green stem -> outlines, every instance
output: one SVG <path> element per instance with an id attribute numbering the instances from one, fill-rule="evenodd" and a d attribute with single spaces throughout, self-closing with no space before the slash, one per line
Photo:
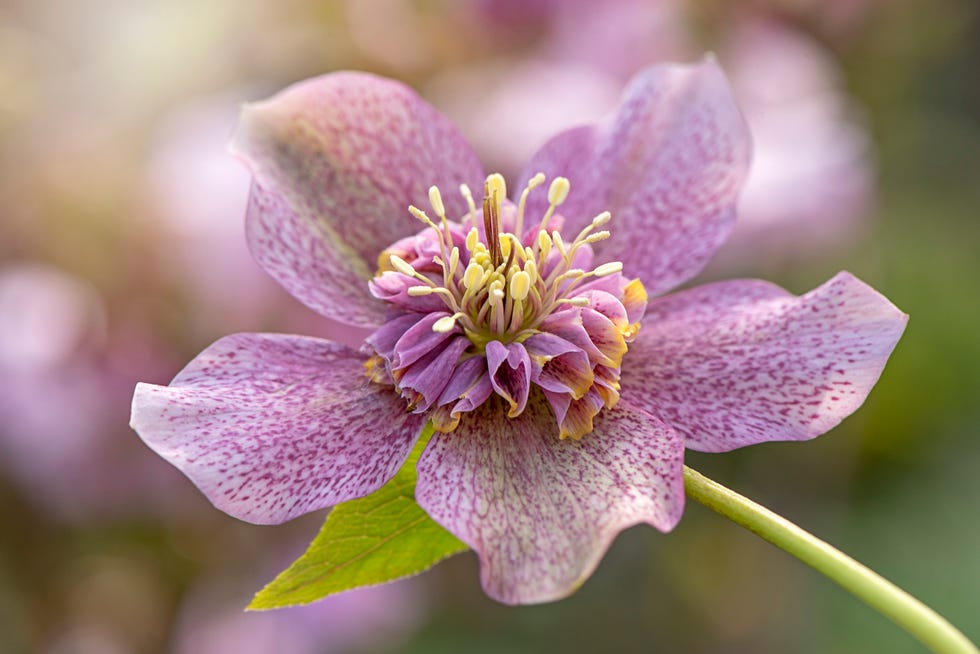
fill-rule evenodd
<path id="1" fill-rule="evenodd" d="M 949 622 L 923 603 L 860 563 L 782 517 L 685 466 L 684 477 L 686 494 L 691 498 L 753 532 L 814 568 L 899 625 L 937 654 L 980 654 L 980 650 Z"/>

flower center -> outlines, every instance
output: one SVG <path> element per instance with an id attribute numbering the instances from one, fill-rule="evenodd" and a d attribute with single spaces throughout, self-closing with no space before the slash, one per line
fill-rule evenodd
<path id="1" fill-rule="evenodd" d="M 440 190 L 434 186 L 428 190 L 433 217 L 412 205 L 408 211 L 426 227 L 418 234 L 395 242 L 379 256 L 379 272 L 371 283 L 371 294 L 389 303 L 388 321 L 366 341 L 376 354 L 367 366 L 374 381 L 394 383 L 415 411 L 433 410 L 435 427 L 445 431 L 455 428 L 461 413 L 475 409 L 494 393 L 511 403 L 508 415 L 515 417 L 523 411 L 532 385 L 540 387 L 555 412 L 562 436 L 580 437 L 592 430 L 592 417 L 604 406 L 612 406 L 618 399 L 619 366 L 628 344 L 636 336 L 647 299 L 640 281 L 623 279 L 621 261 L 593 265 L 592 245 L 610 237 L 604 226 L 612 219 L 608 211 L 598 214 L 569 242 L 559 232 L 565 218 L 555 212 L 569 195 L 570 183 L 564 176 L 553 179 L 548 189 L 548 208 L 537 222 L 525 230 L 525 212 L 528 195 L 547 180 L 541 172 L 530 179 L 516 206 L 507 200 L 504 177 L 494 173 L 485 180 L 480 213 L 468 186 L 459 187 L 469 209 L 460 222 L 448 220 Z"/>
<path id="2" fill-rule="evenodd" d="M 534 334 L 540 322 L 562 304 L 585 306 L 589 303 L 585 297 L 570 297 L 577 286 L 592 277 L 603 277 L 621 272 L 621 262 L 604 263 L 587 272 L 579 266 L 587 257 L 576 257 L 583 246 L 609 238 L 609 231 L 595 231 L 611 219 L 609 212 L 600 213 L 569 243 L 565 243 L 558 230 L 548 231 L 548 222 L 568 195 L 570 184 L 565 177 L 556 177 L 548 191 L 549 208 L 530 236 L 522 233 L 527 194 L 545 181 L 540 173 L 530 180 L 523 193 L 510 231 L 502 231 L 501 199 L 507 194 L 504 179 L 500 174 L 490 175 L 485 182 L 482 206 L 483 235 L 475 224 L 477 211 L 470 190 L 464 186 L 460 189 L 471 207 L 464 223 L 473 224 L 466 235 L 462 249 L 454 244 L 453 233 L 447 220 L 439 189 L 434 186 L 429 189 L 430 202 L 441 224 L 437 225 L 424 211 L 412 206 L 409 211 L 432 230 L 438 242 L 439 254 L 431 260 L 439 269 L 441 279 L 432 279 L 396 253 L 388 253 L 390 267 L 418 282 L 405 290 L 410 297 L 439 296 L 451 313 L 432 325 L 434 331 L 449 332 L 459 325 L 473 344 L 482 350 L 489 341 L 520 342 Z"/>

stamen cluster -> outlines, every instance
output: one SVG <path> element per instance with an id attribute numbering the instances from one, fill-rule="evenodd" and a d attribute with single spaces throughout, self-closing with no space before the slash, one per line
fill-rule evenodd
<path id="1" fill-rule="evenodd" d="M 604 226 L 612 219 L 608 211 L 598 215 L 568 243 L 558 231 L 565 220 L 554 212 L 567 198 L 571 185 L 563 176 L 553 179 L 548 190 L 549 207 L 536 225 L 524 230 L 527 195 L 547 180 L 541 172 L 530 179 L 516 207 L 507 200 L 503 176 L 491 174 L 484 183 L 481 221 L 470 189 L 465 184 L 459 188 L 470 209 L 460 222 L 448 220 L 439 188 L 429 188 L 429 200 L 436 219 L 412 205 L 408 211 L 426 227 L 419 234 L 396 242 L 379 257 L 379 273 L 371 283 L 372 294 L 390 303 L 389 320 L 367 341 L 377 354 L 368 365 L 374 381 L 395 383 L 416 412 L 436 408 L 433 419 L 437 427 L 448 432 L 458 424 L 460 413 L 474 409 L 495 392 L 509 402 L 512 418 L 522 412 L 532 383 L 541 387 L 555 411 L 563 436 L 579 437 L 591 430 L 591 416 L 618 399 L 619 366 L 627 344 L 635 336 L 647 299 L 639 280 L 623 280 L 620 261 L 593 266 L 592 244 L 610 237 Z M 588 419 L 573 427 L 566 417 L 570 408 L 592 392 Z"/>

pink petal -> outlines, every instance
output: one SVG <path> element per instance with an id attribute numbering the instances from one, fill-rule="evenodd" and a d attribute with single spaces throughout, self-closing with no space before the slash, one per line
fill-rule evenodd
<path id="1" fill-rule="evenodd" d="M 712 266 L 765 262 L 772 263 L 798 262 L 801 255 L 820 256 L 840 250 L 860 234 L 866 225 L 875 193 L 875 173 L 869 134 L 860 117 L 860 110 L 846 94 L 836 58 L 815 39 L 778 21 L 753 19 L 737 23 L 729 34 L 730 46 L 726 50 L 732 84 L 753 136 L 754 153 L 752 169 L 739 202 L 738 219 L 733 233 Z"/>
<path id="2" fill-rule="evenodd" d="M 601 413 L 595 431 L 580 441 L 557 439 L 553 416 L 540 395 L 534 395 L 519 418 L 507 419 L 504 402 L 494 398 L 477 411 L 463 416 L 459 428 L 450 434 L 436 433 L 419 460 L 416 500 L 433 518 L 475 550 L 481 559 L 481 583 L 489 596 L 509 604 L 543 602 L 558 599 L 575 591 L 589 576 L 616 535 L 629 526 L 646 522 L 665 532 L 673 528 L 683 511 L 682 442 L 674 431 L 651 416 L 619 407 Z"/>
<path id="3" fill-rule="evenodd" d="M 448 340 L 432 351 L 395 375 L 398 385 L 404 390 L 410 390 L 421 396 L 421 400 L 412 402 L 417 413 L 421 413 L 429 409 L 439 398 L 451 380 L 459 359 L 465 350 L 471 346 L 469 339 L 457 333 L 453 333 Z"/>
<path id="4" fill-rule="evenodd" d="M 638 337 L 623 363 L 622 385 L 623 401 L 656 415 L 684 435 L 686 446 L 696 450 L 718 452 L 766 441 L 811 439 L 830 430 L 864 402 L 904 329 L 908 317 L 875 290 L 844 271 L 811 292 L 798 298 L 771 284 L 752 280 L 739 280 L 706 285 L 654 300 L 649 306 Z"/>
<path id="5" fill-rule="evenodd" d="M 394 370 L 404 368 L 412 364 L 442 345 L 444 341 L 454 336 L 458 332 L 436 331 L 431 327 L 439 320 L 452 315 L 444 311 L 424 315 L 403 333 L 394 347 L 391 358 L 391 365 Z"/>
<path id="6" fill-rule="evenodd" d="M 662 293 L 697 274 L 731 231 L 737 195 L 747 175 L 750 152 L 749 132 L 731 97 L 725 77 L 713 60 L 707 59 L 697 65 L 657 65 L 643 71 L 629 83 L 617 112 L 602 123 L 566 131 L 550 141 L 535 155 L 522 176 L 522 182 L 540 170 L 549 176 L 564 175 L 571 181 L 571 194 L 559 210 L 568 222 L 566 230 L 572 234 L 604 209 L 612 212 L 611 239 L 594 245 L 598 261 L 621 260 L 629 277 L 638 276 L 652 296 Z M 533 216 L 543 210 L 540 192 L 527 213 Z"/>
<path id="7" fill-rule="evenodd" d="M 495 340 L 486 344 L 486 358 L 491 384 L 495 392 L 509 403 L 510 408 L 507 414 L 511 417 L 515 417 L 523 411 L 527 402 L 531 384 L 531 363 L 526 348 L 521 344 L 516 342 L 505 345 Z"/>
<path id="8" fill-rule="evenodd" d="M 397 240 L 418 231 L 419 223 L 406 211 L 411 203 L 426 208 L 429 185 L 440 185 L 449 217 L 458 219 L 467 209 L 456 189 L 462 181 L 481 189 L 482 169 L 475 154 L 449 122 L 405 85 L 368 74 L 345 72 L 323 76 L 294 85 L 269 100 L 246 106 L 233 146 L 254 174 L 252 195 L 246 220 L 250 248 L 259 263 L 296 297 L 325 316 L 362 326 L 375 326 L 381 322 L 382 305 L 370 298 L 366 282 L 374 275 L 380 251 Z"/>
<path id="9" fill-rule="evenodd" d="M 274 334 L 237 334 L 220 339 L 195 358 L 167 387 L 139 383 L 134 396 L 131 425 L 151 448 L 187 475 L 218 508 L 241 519 L 257 523 L 279 523 L 310 511 L 373 492 L 391 478 L 406 459 L 423 426 L 424 418 L 407 413 L 405 404 L 390 387 L 368 382 L 364 369 L 364 357 L 349 348 L 318 339 Z"/>
<path id="10" fill-rule="evenodd" d="M 591 387 L 595 377 L 587 354 L 572 343 L 553 334 L 542 332 L 529 337 L 524 343 L 532 361 L 532 381 L 543 389 L 557 393 L 570 393 L 573 398 L 581 398 Z"/>

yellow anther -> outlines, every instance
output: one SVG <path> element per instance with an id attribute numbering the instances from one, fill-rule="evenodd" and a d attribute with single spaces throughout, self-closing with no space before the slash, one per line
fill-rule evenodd
<path id="1" fill-rule="evenodd" d="M 548 192 L 548 200 L 551 205 L 557 206 L 562 204 L 567 198 L 570 188 L 570 183 L 568 179 L 564 177 L 556 177 L 551 183 Z"/>
<path id="2" fill-rule="evenodd" d="M 562 257 L 566 257 L 566 249 L 562 238 L 559 232 L 556 231 L 552 233 L 552 240 L 555 247 L 562 256 Z"/>
<path id="3" fill-rule="evenodd" d="M 527 298 L 530 290 L 531 278 L 527 272 L 523 271 L 518 271 L 512 275 L 509 287 L 510 294 L 513 299 L 522 301 Z"/>
<path id="4" fill-rule="evenodd" d="M 623 262 L 615 261 L 603 264 L 594 269 L 593 274 L 598 277 L 602 277 L 621 272 L 623 269 Z"/>
<path id="5" fill-rule="evenodd" d="M 435 228 L 435 224 L 433 222 L 424 211 L 412 205 L 410 205 L 408 209 L 411 214 L 417 219 L 427 225 Z"/>
<path id="6" fill-rule="evenodd" d="M 432 329 L 435 332 L 442 333 L 446 333 L 452 330 L 455 326 L 457 316 L 454 315 L 442 317 L 433 324 Z"/>
<path id="7" fill-rule="evenodd" d="M 390 257 L 390 261 L 395 270 L 405 275 L 413 277 L 416 275 L 416 271 L 410 264 L 397 255 L 393 254 Z"/>
<path id="8" fill-rule="evenodd" d="M 611 217 L 611 213 L 608 211 L 604 211 L 591 220 L 594 227 L 598 227 L 604 225 L 610 221 Z"/>
<path id="9" fill-rule="evenodd" d="M 491 263 L 490 255 L 481 243 L 476 252 L 471 257 L 471 261 L 479 264 L 485 267 L 489 267 Z"/>
<path id="10" fill-rule="evenodd" d="M 407 289 L 407 294 L 412 297 L 426 296 L 432 294 L 437 290 L 435 288 L 427 286 L 412 286 Z"/>
<path id="11" fill-rule="evenodd" d="M 552 240 L 548 233 L 542 230 L 538 234 L 538 247 L 543 257 L 547 257 L 550 252 L 552 245 Z"/>
<path id="12" fill-rule="evenodd" d="M 520 197 L 518 207 L 515 228 L 515 233 L 518 237 L 522 237 L 523 227 L 523 223 L 526 201 L 529 194 L 534 188 L 543 184 L 546 179 L 544 173 L 539 172 L 530 178 Z"/>
<path id="13" fill-rule="evenodd" d="M 475 252 L 479 243 L 479 236 L 477 228 L 473 227 L 468 233 L 465 242 L 466 247 L 469 252 Z"/>
<path id="14" fill-rule="evenodd" d="M 445 217 L 445 209 L 440 192 L 437 186 L 434 185 L 429 188 L 428 193 L 429 201 L 436 215 L 440 217 Z"/>
<path id="15" fill-rule="evenodd" d="M 607 230 L 601 230 L 603 231 L 596 232 L 588 236 L 584 240 L 584 242 L 589 244 L 604 240 L 610 237 L 610 232 Z"/>
<path id="16" fill-rule="evenodd" d="M 491 301 L 493 303 L 503 300 L 505 296 L 503 289 L 504 283 L 500 280 L 499 277 L 489 284 L 488 294 Z"/>
<path id="17" fill-rule="evenodd" d="M 503 258 L 506 259 L 510 256 L 512 249 L 512 242 L 507 234 L 499 234 L 499 240 L 501 253 Z"/>
<path id="18" fill-rule="evenodd" d="M 529 276 L 532 281 L 538 278 L 538 271 L 536 263 L 533 259 L 529 258 L 529 259 L 525 261 L 523 269 L 525 273 Z"/>
<path id="19" fill-rule="evenodd" d="M 475 262 L 471 262 L 467 267 L 464 273 L 463 280 L 465 288 L 472 289 L 478 286 L 482 282 L 484 275 L 484 268 Z"/>
<path id="20" fill-rule="evenodd" d="M 584 276 L 587 274 L 584 270 L 577 268 L 572 268 L 563 273 L 561 277 L 574 279 L 575 278 L 579 278 Z"/>
<path id="21" fill-rule="evenodd" d="M 459 191 L 466 201 L 471 219 L 476 219 L 476 209 L 474 199 L 471 191 L 467 184 L 463 183 L 459 185 Z"/>
<path id="22" fill-rule="evenodd" d="M 568 304 L 577 307 L 587 307 L 590 303 L 588 298 L 579 296 L 580 297 L 569 298 L 558 300 L 558 303 L 563 304 Z"/>
<path id="23" fill-rule="evenodd" d="M 486 178 L 491 200 L 499 202 L 507 197 L 506 188 L 506 183 L 504 177 L 499 173 L 493 173 Z"/>
<path id="24" fill-rule="evenodd" d="M 449 270 L 454 272 L 457 267 L 459 260 L 459 248 L 454 246 L 450 253 Z"/>

